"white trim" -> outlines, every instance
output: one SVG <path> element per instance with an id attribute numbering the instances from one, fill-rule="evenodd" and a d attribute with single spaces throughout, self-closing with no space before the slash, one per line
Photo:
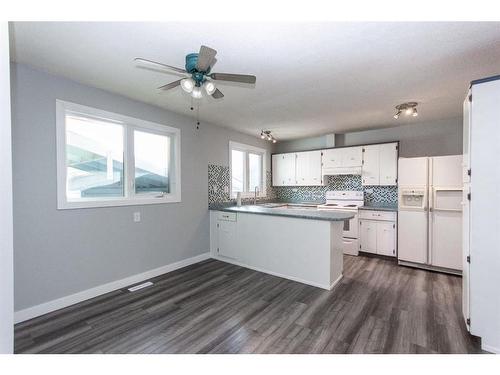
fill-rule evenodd
<path id="1" fill-rule="evenodd" d="M 492 346 L 486 344 L 482 344 L 481 347 L 481 349 L 491 353 L 500 354 L 500 348 Z"/>
<path id="2" fill-rule="evenodd" d="M 262 166 L 261 177 L 262 191 L 259 191 L 258 197 L 263 198 L 267 197 L 267 179 L 266 170 L 267 150 L 263 148 L 231 141 L 229 141 L 228 155 L 229 165 L 229 171 L 230 175 L 229 182 L 229 193 L 231 198 L 236 198 L 236 193 L 233 194 L 232 187 L 232 150 L 236 150 L 240 151 L 245 152 L 246 158 L 246 163 L 244 173 L 244 184 L 245 186 L 248 179 L 248 153 L 260 154 L 262 158 Z M 254 197 L 254 191 L 245 191 L 241 193 L 242 198 L 247 198 Z"/>
<path id="3" fill-rule="evenodd" d="M 279 277 L 297 282 L 308 285 L 328 290 L 331 290 L 343 277 L 342 273 L 331 285 L 317 283 L 309 281 L 299 278 L 271 271 L 258 267 L 251 266 L 237 261 L 232 259 L 220 256 L 215 255 L 211 255 L 211 258 L 224 262 L 236 265 L 253 270 L 264 273 Z"/>
<path id="4" fill-rule="evenodd" d="M 47 302 L 14 312 L 14 322 L 19 323 L 45 314 L 110 292 L 115 290 L 120 289 L 172 271 L 203 261 L 210 258 L 209 251 L 202 254 L 173 263 L 164 266 L 108 283 Z"/>
<path id="5" fill-rule="evenodd" d="M 156 204 L 181 202 L 181 165 L 180 161 L 181 155 L 181 131 L 177 128 L 98 109 L 56 99 L 56 127 L 57 171 L 57 209 L 88 208 Z M 124 142 L 123 146 L 124 160 L 124 197 L 98 199 L 94 198 L 81 198 L 76 201 L 68 201 L 66 197 L 66 145 L 65 116 L 67 111 L 95 117 L 124 125 Z M 136 195 L 133 190 L 133 162 L 134 158 L 133 151 L 133 130 L 140 130 L 158 134 L 171 136 L 172 140 L 171 156 L 174 162 L 173 173 L 169 178 L 172 193 L 156 197 L 149 195 Z"/>

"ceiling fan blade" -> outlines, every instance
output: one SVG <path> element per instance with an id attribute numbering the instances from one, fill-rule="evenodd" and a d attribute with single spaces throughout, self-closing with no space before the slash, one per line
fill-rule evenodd
<path id="1" fill-rule="evenodd" d="M 239 82 L 243 83 L 254 84 L 256 81 L 256 77 L 252 75 L 233 74 L 223 73 L 214 73 L 210 74 L 211 79 L 218 80 L 226 81 Z"/>
<path id="2" fill-rule="evenodd" d="M 212 64 L 214 58 L 217 53 L 217 51 L 209 47 L 205 46 L 202 45 L 200 48 L 196 69 L 201 72 L 205 72 L 209 69 Z"/>
<path id="3" fill-rule="evenodd" d="M 162 86 L 158 87 L 158 90 L 168 90 L 176 87 L 180 85 L 181 79 L 172 82 Z"/>
<path id="4" fill-rule="evenodd" d="M 172 66 L 160 63 L 150 60 L 142 58 L 135 58 L 134 61 L 146 67 L 154 68 L 156 69 L 172 71 L 177 73 L 188 74 L 184 69 L 179 68 Z"/>
<path id="5" fill-rule="evenodd" d="M 216 89 L 214 93 L 213 92 L 212 96 L 214 99 L 218 99 L 224 97 L 224 94 L 218 89 Z"/>

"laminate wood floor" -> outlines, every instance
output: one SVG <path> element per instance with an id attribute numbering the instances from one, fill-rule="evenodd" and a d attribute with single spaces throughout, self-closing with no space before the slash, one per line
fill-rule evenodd
<path id="1" fill-rule="evenodd" d="M 154 286 L 132 293 L 122 289 L 16 325 L 15 330 L 15 352 L 20 353 L 473 353 L 480 352 L 480 341 L 467 333 L 461 314 L 461 278 L 442 274 L 398 266 L 395 262 L 378 258 L 344 256 L 344 278 L 332 291 L 328 291 L 214 260 L 208 260 L 152 279 Z"/>

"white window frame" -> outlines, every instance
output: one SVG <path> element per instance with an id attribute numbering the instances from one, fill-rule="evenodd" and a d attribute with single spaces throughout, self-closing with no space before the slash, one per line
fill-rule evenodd
<path id="1" fill-rule="evenodd" d="M 181 202 L 181 166 L 180 157 L 181 133 L 180 129 L 119 114 L 61 100 L 56 100 L 56 137 L 57 159 L 57 209 L 64 209 L 91 208 L 104 207 L 174 203 Z M 124 127 L 123 151 L 124 177 L 124 197 L 82 198 L 75 200 L 68 200 L 66 194 L 66 128 L 65 117 L 68 112 L 79 113 L 107 121 L 119 123 Z M 163 194 L 135 194 L 134 138 L 134 130 L 169 136 L 172 140 L 170 149 L 171 157 L 171 167 L 169 171 L 169 181 L 171 193 Z"/>
<path id="2" fill-rule="evenodd" d="M 232 150 L 242 151 L 246 153 L 245 161 L 245 165 L 244 176 L 245 185 L 249 178 L 248 157 L 248 153 L 260 154 L 262 157 L 262 168 L 261 179 L 262 191 L 259 190 L 258 197 L 267 197 L 266 180 L 267 177 L 266 172 L 267 150 L 259 147 L 253 146 L 232 141 L 229 141 L 229 171 L 230 175 L 229 182 L 229 190 L 230 198 L 236 198 L 237 193 L 232 191 Z M 254 197 L 255 193 L 254 191 L 246 191 L 241 193 L 241 196 L 244 198 Z"/>

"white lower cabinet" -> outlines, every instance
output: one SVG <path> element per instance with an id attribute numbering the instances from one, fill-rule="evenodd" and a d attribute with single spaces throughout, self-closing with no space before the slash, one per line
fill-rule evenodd
<path id="1" fill-rule="evenodd" d="M 236 229 L 237 229 L 235 221 L 231 221 L 217 220 L 218 238 L 218 253 L 219 255 L 231 258 L 236 259 L 238 258 L 237 249 L 234 245 L 237 238 L 236 233 Z"/>
<path id="2" fill-rule="evenodd" d="M 396 255 L 396 242 L 397 238 L 396 225 L 396 214 L 393 212 L 361 211 L 359 217 L 360 251 L 370 253 L 395 257 Z"/>

